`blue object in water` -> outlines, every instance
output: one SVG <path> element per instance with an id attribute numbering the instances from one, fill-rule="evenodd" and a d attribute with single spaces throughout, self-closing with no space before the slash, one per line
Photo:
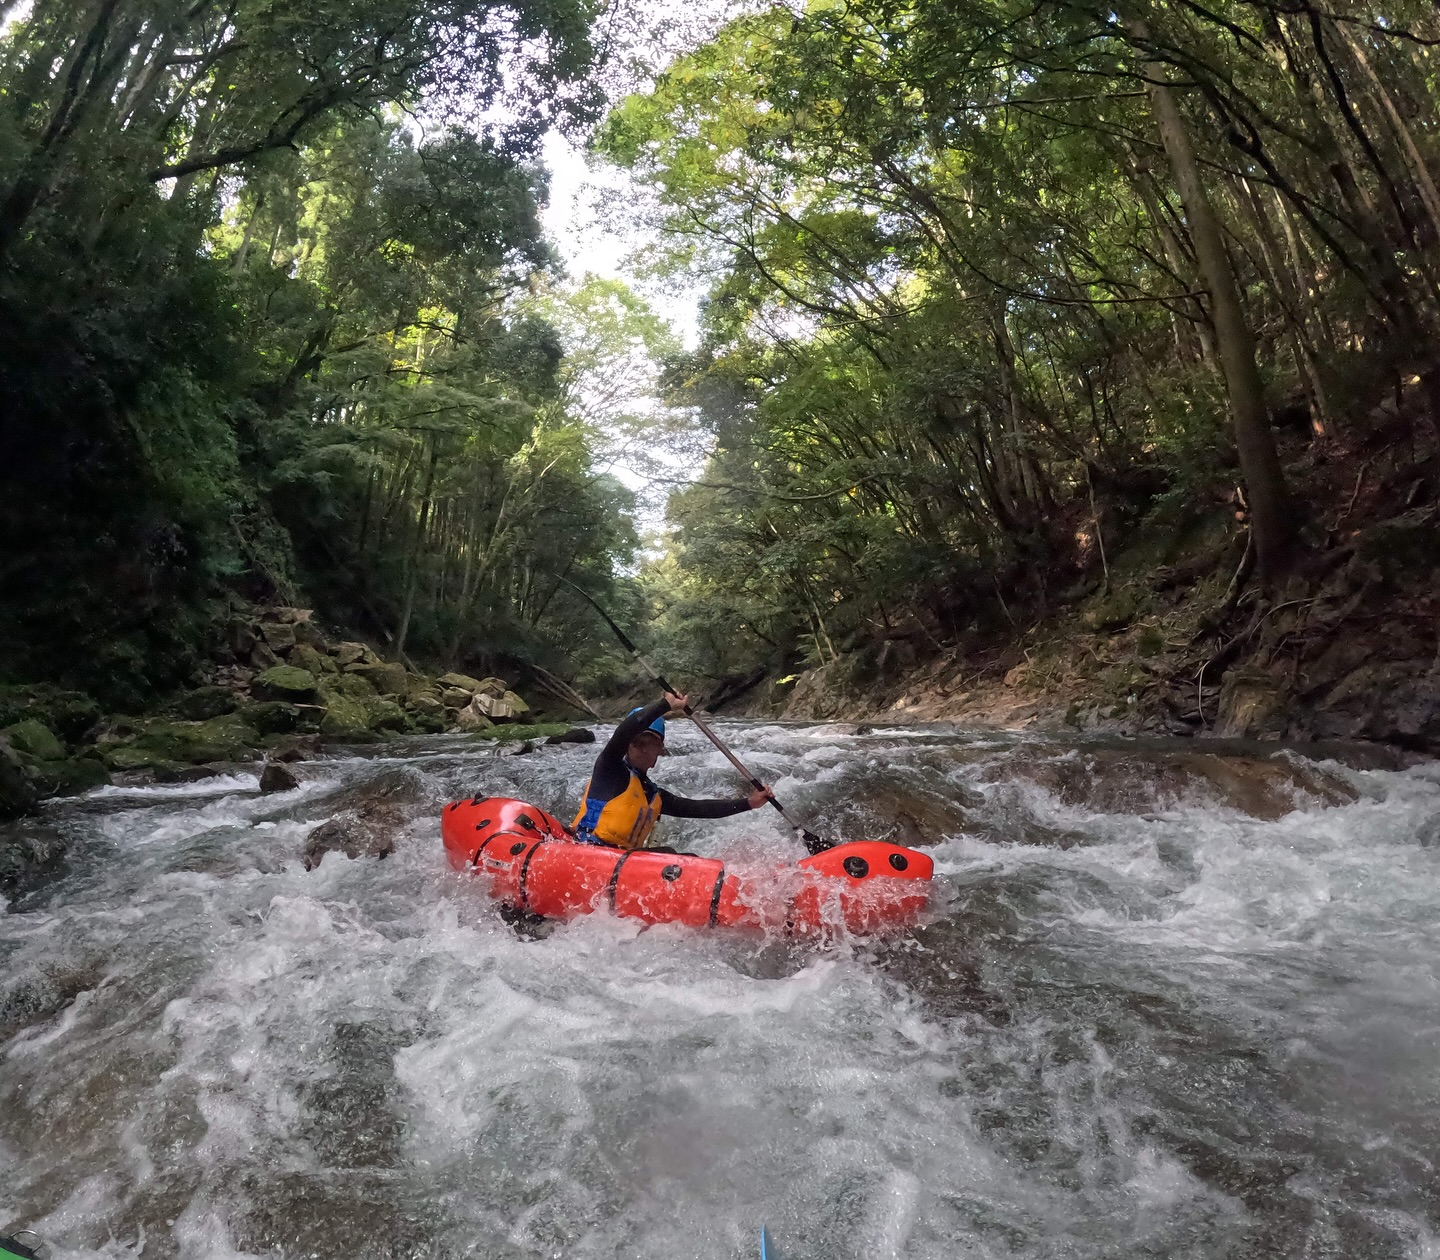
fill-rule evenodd
<path id="1" fill-rule="evenodd" d="M 760 1236 L 760 1260 L 778 1260 L 778 1256 L 774 1251 L 766 1227 L 762 1225 Z"/>

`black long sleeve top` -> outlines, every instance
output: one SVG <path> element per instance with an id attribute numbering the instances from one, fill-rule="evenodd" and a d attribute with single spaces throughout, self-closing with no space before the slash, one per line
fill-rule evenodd
<path id="1" fill-rule="evenodd" d="M 647 793 L 652 796 L 658 791 L 661 802 L 660 814 L 674 817 L 717 819 L 736 815 L 749 809 L 748 799 L 701 799 L 684 797 L 655 785 L 646 774 L 632 767 L 625 756 L 633 739 L 668 710 L 668 702 L 663 698 L 621 720 L 597 757 L 591 776 L 587 798 L 608 801 L 626 791 L 631 773 L 639 777 Z"/>

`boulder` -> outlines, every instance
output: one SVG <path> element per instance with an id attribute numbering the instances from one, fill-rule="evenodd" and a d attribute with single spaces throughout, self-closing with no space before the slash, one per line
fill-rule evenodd
<path id="1" fill-rule="evenodd" d="M 1133 591 L 1120 590 L 1093 599 L 1081 614 L 1082 626 L 1093 632 L 1108 632 L 1123 629 L 1134 621 L 1143 611 L 1142 603 Z"/>
<path id="2" fill-rule="evenodd" d="M 274 741 L 267 741 L 267 745 L 270 749 L 268 756 L 271 762 L 290 763 L 314 759 L 313 748 L 305 736 L 299 738 L 286 738 Z"/>
<path id="3" fill-rule="evenodd" d="M 229 646 L 236 657 L 241 658 L 248 657 L 257 644 L 257 638 L 253 625 L 248 619 L 238 616 L 231 619 L 228 628 L 228 638 Z"/>
<path id="4" fill-rule="evenodd" d="M 302 668 L 290 665 L 275 665 L 258 674 L 251 684 L 252 693 L 257 699 L 298 703 L 306 703 L 315 699 L 318 685 L 315 675 Z"/>
<path id="5" fill-rule="evenodd" d="M 21 816 L 32 811 L 38 803 L 38 794 L 19 756 L 6 739 L 0 737 L 0 819 L 8 819 Z"/>
<path id="6" fill-rule="evenodd" d="M 296 622 L 294 629 L 296 644 L 310 647 L 322 653 L 328 652 L 328 644 L 324 635 L 312 620 Z"/>
<path id="7" fill-rule="evenodd" d="M 441 676 L 436 680 L 440 687 L 457 690 L 464 692 L 468 697 L 484 689 L 484 685 L 481 680 L 456 672 L 450 672 Z M 505 690 L 502 684 L 501 691 Z"/>
<path id="8" fill-rule="evenodd" d="M 62 835 L 51 829 L 33 825 L 24 829 L 13 829 L 10 834 L 0 837 L 0 889 L 9 889 L 27 883 L 38 876 L 61 869 L 68 845 Z"/>
<path id="9" fill-rule="evenodd" d="M 222 764 L 206 764 L 186 766 L 175 763 L 165 762 L 154 767 L 153 777 L 156 783 L 183 783 L 200 782 L 217 777 L 228 772 L 231 768 Z"/>
<path id="10" fill-rule="evenodd" d="M 313 614 L 313 609 L 286 606 L 277 606 L 265 610 L 264 614 L 266 621 L 293 626 L 311 621 Z"/>
<path id="11" fill-rule="evenodd" d="M 346 641 L 332 647 L 332 653 L 337 665 L 342 668 L 348 665 L 360 663 L 380 663 L 380 658 L 365 644 Z"/>
<path id="12" fill-rule="evenodd" d="M 303 852 L 303 860 L 306 871 L 313 870 L 328 852 L 343 852 L 351 860 L 363 856 L 383 859 L 395 851 L 395 834 L 403 824 L 403 815 L 394 805 L 374 803 L 352 811 L 347 811 L 319 825 L 307 836 Z"/>
<path id="13" fill-rule="evenodd" d="M 1309 722 L 1319 737 L 1369 738 L 1417 748 L 1440 748 L 1440 672 L 1423 661 L 1398 662 L 1383 661 L 1366 663 L 1345 676 L 1320 700 Z"/>
<path id="14" fill-rule="evenodd" d="M 266 761 L 259 778 L 259 790 L 263 795 L 293 790 L 299 786 L 299 781 L 295 774 L 284 765 L 276 761 Z"/>
<path id="15" fill-rule="evenodd" d="M 110 769 L 133 769 L 168 762 L 192 765 L 213 762 L 249 761 L 260 742 L 259 732 L 236 715 L 228 715 L 202 722 L 156 721 L 143 723 L 129 746 L 101 745 L 101 757 Z"/>
<path id="16" fill-rule="evenodd" d="M 271 650 L 282 655 L 288 652 L 296 646 L 296 635 L 293 623 L 271 622 L 261 622 L 259 629 L 262 637 Z"/>
<path id="17" fill-rule="evenodd" d="M 285 701 L 260 701 L 244 705 L 238 712 L 238 717 L 262 735 L 285 734 L 296 731 L 301 724 L 302 710 L 299 706 Z"/>
<path id="18" fill-rule="evenodd" d="M 101 712 L 97 703 L 85 693 L 63 689 L 46 683 L 0 687 L 0 729 L 31 718 L 41 722 L 63 740 L 75 743 L 84 742 L 100 720 Z"/>
<path id="19" fill-rule="evenodd" d="M 344 672 L 364 678 L 382 695 L 406 694 L 409 688 L 409 676 L 404 666 L 397 663 L 382 663 L 374 664 L 361 662 L 344 666 Z"/>
<path id="20" fill-rule="evenodd" d="M 529 711 L 529 707 L 514 691 L 505 691 L 501 697 L 497 698 L 485 693 L 478 693 L 474 698 L 474 703 L 485 716 L 498 720 L 516 717 Z"/>
<path id="21" fill-rule="evenodd" d="M 1260 670 L 1234 669 L 1227 673 L 1222 684 L 1214 735 L 1223 738 L 1275 739 L 1282 735 L 1286 726 L 1288 693 L 1282 680 Z"/>
<path id="22" fill-rule="evenodd" d="M 367 705 L 361 701 L 342 694 L 331 694 L 327 699 L 325 714 L 321 720 L 320 727 L 321 734 L 341 739 L 364 737 L 370 733 Z"/>
<path id="23" fill-rule="evenodd" d="M 455 723 L 460 730 L 472 731 L 494 726 L 493 722 L 480 708 L 480 696 L 476 695 L 467 706 L 455 713 Z"/>
<path id="24" fill-rule="evenodd" d="M 77 795 L 110 783 L 112 778 L 101 760 L 86 757 L 29 763 L 27 768 L 38 793 L 44 797 Z"/>
<path id="25" fill-rule="evenodd" d="M 260 672 L 267 670 L 280 663 L 280 658 L 265 642 L 261 641 L 255 644 L 248 656 L 248 662 L 255 671 Z"/>
<path id="26" fill-rule="evenodd" d="M 550 745 L 569 744 L 591 744 L 596 742 L 596 736 L 593 730 L 583 727 L 573 727 L 557 735 L 552 735 L 546 738 L 545 742 Z"/>
<path id="27" fill-rule="evenodd" d="M 440 692 L 440 701 L 443 707 L 454 710 L 463 710 L 471 703 L 474 693 L 451 687 L 445 687 Z"/>
<path id="28" fill-rule="evenodd" d="M 327 676 L 321 681 L 320 688 L 321 701 L 328 703 L 330 698 L 337 695 L 364 702 L 377 698 L 378 694 L 373 685 L 365 678 L 357 674 L 344 673 Z"/>
<path id="29" fill-rule="evenodd" d="M 0 731 L 16 752 L 41 760 L 59 760 L 66 756 L 65 747 L 45 724 L 34 718 L 28 718 Z"/>
<path id="30" fill-rule="evenodd" d="M 232 713 L 237 709 L 239 701 L 231 690 L 222 686 L 212 685 L 197 688 L 180 697 L 173 706 L 177 715 L 188 720 L 202 721 Z"/>
<path id="31" fill-rule="evenodd" d="M 366 707 L 369 729 L 379 731 L 408 732 L 411 728 L 411 724 L 405 712 L 397 702 L 381 698 L 369 702 Z"/>
<path id="32" fill-rule="evenodd" d="M 338 672 L 338 667 L 333 659 L 309 644 L 299 643 L 289 653 L 287 660 L 290 665 L 307 670 L 318 678 L 326 674 L 334 674 Z"/>
<path id="33" fill-rule="evenodd" d="M 445 707 L 439 691 L 432 687 L 422 686 L 412 688 L 406 696 L 404 702 L 405 707 L 414 713 L 422 713 L 443 718 Z"/>
<path id="34" fill-rule="evenodd" d="M 412 729 L 418 733 L 431 734 L 439 734 L 444 732 L 448 729 L 448 725 L 444 717 L 429 712 L 414 712 L 410 720 Z"/>

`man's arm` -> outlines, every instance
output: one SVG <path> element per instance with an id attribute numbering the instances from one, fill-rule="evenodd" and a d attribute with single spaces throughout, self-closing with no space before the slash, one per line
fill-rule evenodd
<path id="1" fill-rule="evenodd" d="M 702 819 L 718 819 L 732 816 L 755 808 L 748 797 L 729 799 L 699 799 L 680 796 L 661 788 L 659 792 L 662 804 L 660 813 L 665 816 Z"/>

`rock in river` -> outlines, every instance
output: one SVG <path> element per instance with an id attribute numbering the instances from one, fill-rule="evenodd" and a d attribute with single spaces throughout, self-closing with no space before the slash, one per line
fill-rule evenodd
<path id="1" fill-rule="evenodd" d="M 318 685 L 315 675 L 296 666 L 276 665 L 257 675 L 251 685 L 252 693 L 259 699 L 304 703 L 314 699 Z"/>
<path id="2" fill-rule="evenodd" d="M 259 789 L 262 794 L 269 794 L 293 790 L 299 786 L 299 779 L 287 766 L 275 761 L 267 761 L 262 770 L 259 779 Z"/>
<path id="3" fill-rule="evenodd" d="M 363 856 L 383 859 L 395 850 L 395 834 L 403 823 L 403 815 L 397 807 L 387 803 L 375 802 L 341 814 L 319 825 L 307 837 L 303 854 L 305 869 L 310 871 L 319 865 L 326 853 L 340 851 L 352 859 Z"/>

